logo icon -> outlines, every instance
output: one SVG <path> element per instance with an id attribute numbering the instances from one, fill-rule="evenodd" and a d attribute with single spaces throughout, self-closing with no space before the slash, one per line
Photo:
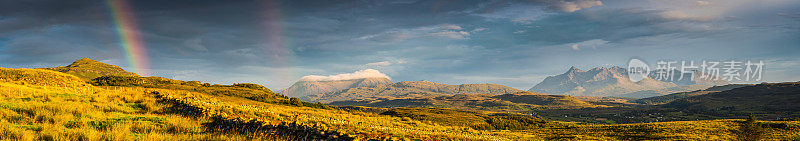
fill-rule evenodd
<path id="1" fill-rule="evenodd" d="M 644 61 L 637 59 L 631 59 L 629 62 L 627 67 L 629 79 L 633 82 L 638 82 L 649 76 L 650 71 L 649 67 Z"/>

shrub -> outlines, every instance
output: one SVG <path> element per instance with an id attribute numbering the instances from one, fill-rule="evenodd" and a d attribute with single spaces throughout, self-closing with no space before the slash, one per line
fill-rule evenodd
<path id="1" fill-rule="evenodd" d="M 759 123 L 755 116 L 751 114 L 748 119 L 741 124 L 739 130 L 736 132 L 739 139 L 739 140 L 746 141 L 755 141 L 760 140 L 763 135 L 764 131 L 764 130 Z"/>
<path id="2" fill-rule="evenodd" d="M 98 86 L 139 86 L 143 85 L 143 80 L 139 78 L 141 77 L 125 76 L 103 76 L 92 79 L 92 84 Z"/>

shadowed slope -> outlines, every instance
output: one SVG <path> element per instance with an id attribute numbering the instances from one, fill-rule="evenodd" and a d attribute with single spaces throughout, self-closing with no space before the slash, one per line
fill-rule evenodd
<path id="1" fill-rule="evenodd" d="M 730 84 L 728 85 L 711 87 L 704 90 L 700 90 L 688 92 L 681 92 L 660 96 L 638 99 L 631 102 L 635 102 L 633 103 L 648 104 L 652 105 L 663 104 L 668 103 L 673 101 L 676 100 L 693 96 L 703 95 L 705 94 L 719 92 L 729 90 L 736 88 L 748 86 L 752 86 L 751 85 L 745 84 Z"/>
<path id="2" fill-rule="evenodd" d="M 730 115 L 735 115 L 739 118 L 749 114 L 777 114 L 777 116 L 781 116 L 796 117 L 800 116 L 800 89 L 800 82 L 786 82 L 784 83 L 764 83 L 751 86 L 741 87 L 719 92 L 685 98 L 673 101 L 664 105 L 666 107 L 681 109 L 690 112 L 704 113 L 704 114 L 725 116 Z M 776 117 L 769 117 L 773 119 Z"/>

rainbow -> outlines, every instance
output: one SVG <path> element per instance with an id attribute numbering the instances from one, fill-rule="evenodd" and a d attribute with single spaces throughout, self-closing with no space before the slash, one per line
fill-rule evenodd
<path id="1" fill-rule="evenodd" d="M 290 66 L 293 62 L 293 55 L 291 52 L 289 38 L 286 37 L 282 23 L 283 20 L 279 2 L 274 0 L 266 0 L 264 1 L 259 1 L 263 4 L 262 11 L 263 15 L 262 19 L 262 23 L 268 46 L 262 47 L 263 52 L 269 53 L 266 59 L 270 66 L 283 68 L 287 68 L 275 73 L 279 74 L 275 80 L 284 80 L 288 83 L 294 83 L 291 79 L 299 74 Z"/>
<path id="2" fill-rule="evenodd" d="M 108 3 L 111 10 L 116 29 L 121 39 L 121 45 L 124 49 L 126 53 L 126 58 L 128 62 L 128 67 L 133 69 L 134 72 L 140 75 L 146 76 L 150 74 L 148 74 L 149 63 L 144 43 L 139 34 L 139 30 L 136 23 L 134 14 L 131 10 L 130 5 L 124 0 L 108 0 Z"/>

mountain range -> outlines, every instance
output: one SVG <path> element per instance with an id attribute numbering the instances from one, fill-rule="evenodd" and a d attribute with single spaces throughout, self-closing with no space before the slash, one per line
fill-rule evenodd
<path id="1" fill-rule="evenodd" d="M 600 67 L 591 69 L 587 71 L 581 70 L 573 66 L 563 74 L 547 77 L 540 83 L 529 89 L 528 91 L 555 94 L 582 96 L 594 96 L 598 97 L 619 96 L 639 98 L 662 95 L 676 92 L 697 90 L 702 89 L 716 85 L 724 85 L 728 83 L 723 80 L 695 79 L 686 79 L 689 78 L 667 80 L 661 81 L 653 79 L 654 75 L 653 73 L 638 82 L 634 82 L 629 79 L 627 69 L 615 66 L 613 67 Z M 699 79 L 700 72 L 689 74 Z M 678 72 L 673 71 L 673 77 L 679 75 Z"/>

